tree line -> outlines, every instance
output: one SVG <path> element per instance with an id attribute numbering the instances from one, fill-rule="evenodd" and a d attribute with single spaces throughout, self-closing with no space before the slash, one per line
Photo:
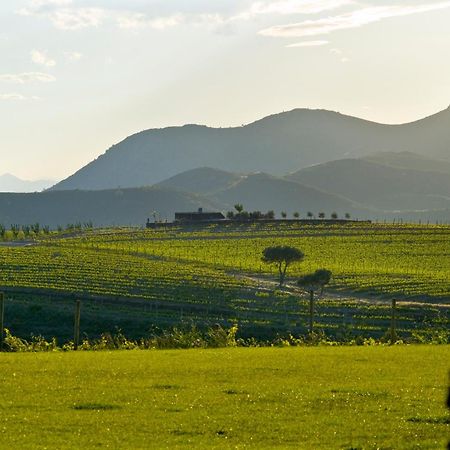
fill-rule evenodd
<path id="1" fill-rule="evenodd" d="M 237 203 L 239 204 L 234 205 L 234 210 L 226 212 L 226 217 L 230 220 L 243 220 L 241 221 L 250 220 L 259 220 L 268 219 L 270 220 L 275 219 L 276 215 L 274 211 L 270 210 L 264 213 L 258 210 L 254 211 L 246 211 L 241 203 Z M 323 219 L 327 218 L 326 212 L 320 212 L 316 214 L 311 211 L 306 211 L 305 217 L 309 219 Z M 328 216 L 333 220 L 339 219 L 338 213 L 334 211 Z M 301 214 L 297 211 L 292 213 L 292 219 L 301 219 Z M 285 210 L 280 212 L 281 218 L 286 219 L 288 218 L 288 214 Z M 348 221 L 351 217 L 350 213 L 345 213 L 344 218 Z"/>

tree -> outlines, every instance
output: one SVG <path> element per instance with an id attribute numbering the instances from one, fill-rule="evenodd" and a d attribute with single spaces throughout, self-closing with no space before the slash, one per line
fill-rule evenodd
<path id="1" fill-rule="evenodd" d="M 279 274 L 279 286 L 282 287 L 285 279 L 287 270 L 289 266 L 293 263 L 297 262 L 301 262 L 304 258 L 304 253 L 300 250 L 294 247 L 286 246 L 277 246 L 273 247 L 268 247 L 264 249 L 263 254 L 262 261 L 268 264 L 273 264 L 277 267 Z"/>
<path id="2" fill-rule="evenodd" d="M 294 211 L 293 216 L 295 219 L 299 219 L 300 215 L 299 212 L 295 212 Z"/>
<path id="3" fill-rule="evenodd" d="M 348 219 L 346 220 L 350 219 L 351 215 L 350 217 L 350 213 L 345 213 L 345 219 Z"/>
<path id="4" fill-rule="evenodd" d="M 335 220 L 338 219 L 338 216 L 337 212 L 333 212 L 331 215 L 331 218 Z"/>
<path id="5" fill-rule="evenodd" d="M 238 214 L 242 213 L 244 209 L 243 205 L 241 204 L 235 204 L 234 207 L 236 210 Z"/>
<path id="6" fill-rule="evenodd" d="M 273 219 L 275 218 L 275 214 L 273 210 L 269 210 L 266 214 L 266 218 L 269 219 Z"/>
<path id="7" fill-rule="evenodd" d="M 323 212 L 319 212 L 318 217 L 321 219 L 325 218 L 325 213 Z"/>
<path id="8" fill-rule="evenodd" d="M 249 218 L 252 220 L 258 220 L 262 219 L 263 215 L 261 211 L 255 210 L 257 211 L 250 212 L 249 214 Z"/>
<path id="9" fill-rule="evenodd" d="M 314 217 L 314 214 L 310 211 L 307 212 L 307 216 L 310 220 L 311 219 Z"/>
<path id="10" fill-rule="evenodd" d="M 315 293 L 319 291 L 322 296 L 324 288 L 330 281 L 332 276 L 332 272 L 328 270 L 324 269 L 318 269 L 313 273 L 302 276 L 298 281 L 297 284 L 302 288 L 309 293 L 310 297 L 309 306 L 309 333 L 313 332 L 314 311 L 314 307 Z"/>
<path id="11" fill-rule="evenodd" d="M 281 215 L 284 220 L 287 216 L 287 213 L 284 211 L 283 212 L 282 210 Z"/>
<path id="12" fill-rule="evenodd" d="M 229 211 L 226 213 L 226 217 L 230 220 L 234 219 L 235 214 L 234 213 L 233 211 Z"/>

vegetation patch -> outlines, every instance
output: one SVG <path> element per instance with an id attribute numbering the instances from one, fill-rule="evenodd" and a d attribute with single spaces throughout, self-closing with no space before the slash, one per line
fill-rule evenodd
<path id="1" fill-rule="evenodd" d="M 108 404 L 92 403 L 86 403 L 82 404 L 76 404 L 72 406 L 72 409 L 79 411 L 101 411 L 116 410 L 121 409 L 121 407 L 117 405 Z"/>

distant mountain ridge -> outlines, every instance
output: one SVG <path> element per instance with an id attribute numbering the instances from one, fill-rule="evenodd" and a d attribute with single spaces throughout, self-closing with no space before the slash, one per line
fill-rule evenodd
<path id="1" fill-rule="evenodd" d="M 415 210 L 450 209 L 450 173 L 433 171 L 392 167 L 364 159 L 342 159 L 302 169 L 285 177 L 291 181 L 295 181 L 305 185 L 343 196 L 369 208 L 381 210 Z"/>
<path id="2" fill-rule="evenodd" d="M 404 151 L 402 152 L 380 152 L 368 155 L 363 158 L 364 160 L 380 164 L 385 166 L 402 169 L 416 170 L 420 171 L 431 172 L 445 173 L 450 175 L 450 160 L 432 159 L 426 157 L 409 151 Z"/>
<path id="3" fill-rule="evenodd" d="M 155 187 L 96 191 L 48 191 L 40 193 L 0 193 L 0 224 L 8 226 L 12 224 L 29 224 L 38 222 L 43 225 L 54 227 L 59 225 L 64 226 L 70 223 L 84 223 L 92 221 L 95 226 L 134 225 L 144 225 L 147 218 L 154 219 L 154 213 L 159 221 L 172 221 L 174 211 L 196 211 L 199 207 L 214 210 L 221 206 L 208 199 L 189 193 Z"/>
<path id="4" fill-rule="evenodd" d="M 93 222 L 95 226 L 126 225 L 144 225 L 146 218 L 172 221 L 176 212 L 196 211 L 200 207 L 206 210 L 226 212 L 233 209 L 236 203 L 242 203 L 247 211 L 259 210 L 263 211 L 274 210 L 278 218 L 283 210 L 291 219 L 296 211 L 304 219 L 309 211 L 316 216 L 322 211 L 328 218 L 334 211 L 341 217 L 350 212 L 351 218 L 383 220 L 401 219 L 426 222 L 431 221 L 450 222 L 450 173 L 442 162 L 408 153 L 400 154 L 381 153 L 372 155 L 366 159 L 344 159 L 308 167 L 282 177 L 278 177 L 264 173 L 240 174 L 204 167 L 183 172 L 152 187 L 86 191 L 87 190 L 51 191 L 28 194 L 0 194 L 0 223 L 7 225 L 36 223 L 53 226 L 81 222 Z M 417 161 L 427 170 L 417 170 Z"/>
<path id="5" fill-rule="evenodd" d="M 66 179 L 55 185 L 51 190 L 85 189 L 89 190 L 137 187 L 156 184 L 185 171 L 205 166 L 236 173 L 265 172 L 280 176 L 290 171 L 343 158 L 358 158 L 367 156 L 375 152 L 413 152 L 426 157 L 439 158 L 450 162 L 450 109 L 411 123 L 399 125 L 385 125 L 325 110 L 296 109 L 292 111 L 270 116 L 245 126 L 230 128 L 213 128 L 197 125 L 189 125 L 144 131 L 131 136 L 112 147 L 105 153 Z"/>
<path id="6" fill-rule="evenodd" d="M 11 174 L 7 173 L 0 176 L 0 192 L 39 192 L 45 189 L 50 187 L 55 182 L 52 180 L 37 180 L 33 181 L 23 180 Z"/>

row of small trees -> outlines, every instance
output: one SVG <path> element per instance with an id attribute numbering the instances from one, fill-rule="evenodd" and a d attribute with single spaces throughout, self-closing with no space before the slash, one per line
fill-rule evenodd
<path id="1" fill-rule="evenodd" d="M 51 229 L 47 226 L 42 226 L 38 223 L 33 224 L 21 226 L 22 225 L 12 224 L 8 230 L 3 224 L 0 224 L 0 239 L 4 240 L 11 238 L 13 239 L 30 237 L 35 236 L 42 234 L 49 234 Z"/>
<path id="2" fill-rule="evenodd" d="M 31 238 L 41 235 L 46 235 L 50 234 L 51 230 L 49 226 L 43 226 L 38 223 L 28 225 L 11 224 L 9 229 L 2 224 L 0 224 L 0 240 L 11 240 Z M 65 227 L 61 226 L 56 227 L 58 232 L 69 231 L 80 231 L 83 229 L 93 229 L 93 222 L 88 222 L 84 223 L 78 222 L 79 223 L 67 224 Z"/>
<path id="3" fill-rule="evenodd" d="M 234 204 L 235 211 L 227 211 L 227 218 L 231 220 L 252 220 L 271 219 L 275 219 L 275 212 L 272 210 L 267 211 L 266 213 L 259 211 L 255 211 L 249 212 L 245 210 L 242 204 Z M 310 211 L 305 214 L 308 219 L 315 219 L 316 217 L 320 219 L 325 219 L 327 215 L 323 212 L 319 212 L 317 215 Z M 337 212 L 332 212 L 330 216 L 331 219 L 336 220 L 340 217 Z M 301 216 L 299 212 L 294 212 L 291 216 L 295 219 L 299 219 Z M 287 212 L 281 211 L 281 217 L 285 220 L 288 216 Z M 348 220 L 351 217 L 349 213 L 345 213 L 344 217 Z"/>
<path id="4" fill-rule="evenodd" d="M 277 246 L 273 247 L 267 247 L 263 252 L 262 261 L 267 264 L 271 264 L 276 266 L 279 274 L 279 286 L 282 287 L 285 281 L 288 268 L 291 264 L 302 262 L 305 256 L 303 252 L 297 248 L 288 246 Z M 297 280 L 297 285 L 309 294 L 309 332 L 313 333 L 314 308 L 315 294 L 319 292 L 322 296 L 325 286 L 329 284 L 332 276 L 332 272 L 326 269 L 317 269 L 315 272 L 304 275 Z"/>

